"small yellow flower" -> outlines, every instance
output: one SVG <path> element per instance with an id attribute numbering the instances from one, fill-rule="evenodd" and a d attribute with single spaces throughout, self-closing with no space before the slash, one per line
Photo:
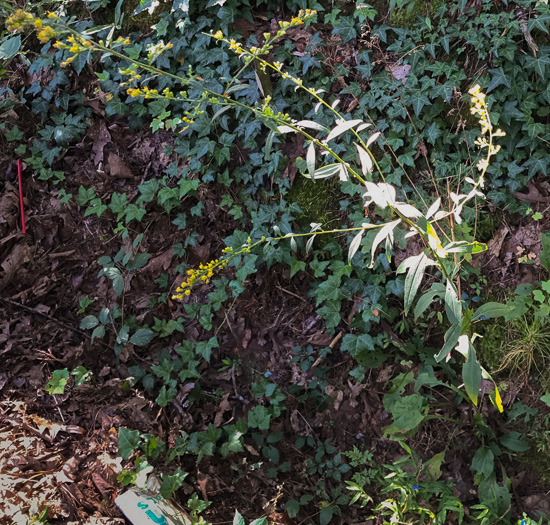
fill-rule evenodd
<path id="1" fill-rule="evenodd" d="M 73 44 L 69 49 L 70 52 L 75 54 L 79 52 L 80 50 L 79 46 L 77 44 Z"/>
<path id="2" fill-rule="evenodd" d="M 43 27 L 41 26 L 43 25 L 41 20 L 40 19 L 36 19 L 34 23 L 34 27 L 39 29 L 39 28 Z"/>
<path id="3" fill-rule="evenodd" d="M 213 35 L 216 39 L 220 40 L 223 39 L 224 36 L 222 31 L 220 30 L 219 30 Z"/>
<path id="4" fill-rule="evenodd" d="M 47 17 L 50 19 L 55 19 L 59 17 L 54 13 L 52 12 L 48 12 Z"/>

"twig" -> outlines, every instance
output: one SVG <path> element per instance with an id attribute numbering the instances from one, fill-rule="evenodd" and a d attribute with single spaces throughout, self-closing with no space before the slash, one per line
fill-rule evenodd
<path id="1" fill-rule="evenodd" d="M 18 159 L 18 178 L 19 190 L 20 206 L 20 210 L 22 225 L 22 230 L 23 234 L 26 234 L 26 229 L 24 211 L 23 195 L 22 184 L 22 174 L 21 161 L 22 160 Z"/>

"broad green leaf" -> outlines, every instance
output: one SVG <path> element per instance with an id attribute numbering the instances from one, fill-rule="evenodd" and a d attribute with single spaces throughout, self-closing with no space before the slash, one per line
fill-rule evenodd
<path id="1" fill-rule="evenodd" d="M 550 394 L 545 394 L 540 398 L 542 402 L 543 402 L 548 406 L 550 407 Z"/>
<path id="2" fill-rule="evenodd" d="M 96 316 L 92 315 L 88 315 L 81 321 L 80 325 L 80 329 L 84 330 L 85 329 L 90 329 L 96 327 L 99 323 L 99 321 Z"/>
<path id="3" fill-rule="evenodd" d="M 488 319 L 504 316 L 510 312 L 512 308 L 507 305 L 495 302 L 490 302 L 483 305 L 476 310 L 472 318 L 472 321 L 475 321 L 479 319 L 483 316 Z"/>
<path id="4" fill-rule="evenodd" d="M 45 388 L 46 391 L 52 395 L 60 394 L 64 394 L 65 388 L 69 377 L 69 373 L 67 368 L 61 370 L 54 370 L 52 378 L 48 383 Z"/>
<path id="5" fill-rule="evenodd" d="M 393 231 L 400 223 L 402 219 L 398 219 L 398 220 L 385 224 L 376 235 L 372 244 L 371 251 L 371 262 L 368 268 L 373 268 L 375 259 L 376 251 L 377 248 L 382 241 L 386 240 L 386 245 L 389 242 L 393 242 Z"/>
<path id="6" fill-rule="evenodd" d="M 528 443 L 521 439 L 521 435 L 517 432 L 511 432 L 500 437 L 500 442 L 502 445 L 515 452 L 523 452 L 528 451 L 530 447 Z"/>
<path id="7" fill-rule="evenodd" d="M 293 499 L 292 499 L 288 501 L 287 501 L 284 507 L 288 514 L 291 519 L 295 517 L 299 512 L 300 508 L 300 504 L 297 500 Z"/>
<path id="8" fill-rule="evenodd" d="M 436 357 L 436 361 L 439 362 L 443 360 L 454 348 L 458 342 L 459 338 L 461 334 L 461 324 L 456 324 L 451 326 L 448 330 L 445 335 L 445 343 L 442 349 Z"/>
<path id="9" fill-rule="evenodd" d="M 478 401 L 479 391 L 481 384 L 481 375 L 482 377 L 481 367 L 477 359 L 474 347 L 470 341 L 469 345 L 468 356 L 466 361 L 463 366 L 463 379 L 466 391 L 469 397 L 476 406 Z"/>
<path id="10" fill-rule="evenodd" d="M 476 452 L 472 460 L 471 468 L 475 471 L 481 474 L 485 477 L 491 476 L 494 468 L 494 455 L 492 451 L 489 447 L 481 446 Z"/>
<path id="11" fill-rule="evenodd" d="M 19 35 L 14 36 L 16 37 L 12 37 L 5 40 L 3 42 L 0 46 L 0 60 L 7 60 L 12 58 L 19 50 L 21 46 L 21 36 Z"/>
<path id="12" fill-rule="evenodd" d="M 355 119 L 351 120 L 340 122 L 338 124 L 329 134 L 324 141 L 328 142 L 334 139 L 343 133 L 364 122 L 360 119 Z"/>
<path id="13" fill-rule="evenodd" d="M 438 283 L 434 283 L 431 289 L 423 295 L 421 296 L 416 305 L 414 311 L 415 320 L 422 316 L 425 311 L 433 302 L 436 297 L 441 297 L 445 292 L 445 288 L 442 284 Z"/>
<path id="14" fill-rule="evenodd" d="M 481 501 L 498 516 L 504 517 L 509 511 L 511 503 L 510 493 L 506 487 L 499 485 L 496 481 L 495 472 L 482 481 L 479 486 L 478 493 L 479 500 Z"/>
<path id="15" fill-rule="evenodd" d="M 145 328 L 141 328 L 134 333 L 130 338 L 130 343 L 137 346 L 144 346 L 150 342 L 155 336 L 154 332 L 149 329 Z"/>
<path id="16" fill-rule="evenodd" d="M 127 461 L 132 452 L 138 448 L 140 441 L 140 432 L 137 430 L 129 430 L 123 427 L 120 427 L 118 435 L 118 440 L 119 454 L 123 460 Z"/>

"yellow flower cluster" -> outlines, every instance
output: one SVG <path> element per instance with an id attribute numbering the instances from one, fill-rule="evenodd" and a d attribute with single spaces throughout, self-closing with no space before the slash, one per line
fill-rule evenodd
<path id="1" fill-rule="evenodd" d="M 205 265 L 204 264 L 200 264 L 198 269 L 191 269 L 187 270 L 187 278 L 176 290 L 177 293 L 172 296 L 172 298 L 182 300 L 185 296 L 189 296 L 194 285 L 198 282 L 209 283 L 216 269 L 222 269 L 227 263 L 227 259 L 223 259 L 221 260 L 217 259 L 211 261 Z"/>
<path id="2" fill-rule="evenodd" d="M 494 132 L 485 98 L 487 96 L 481 91 L 479 85 L 476 85 L 469 90 L 472 102 L 474 105 L 471 109 L 471 114 L 479 116 L 482 136 L 474 143 L 482 148 L 489 148 L 486 158 L 479 161 L 477 167 L 479 171 L 484 172 L 488 166 L 490 157 L 497 154 L 501 149 L 500 145 L 492 145 L 492 138 L 506 135 L 500 128 Z M 489 141 L 485 136 L 489 130 Z"/>
<path id="3" fill-rule="evenodd" d="M 224 38 L 223 32 L 220 30 L 219 30 L 212 36 L 218 40 L 220 40 Z"/>
<path id="4" fill-rule="evenodd" d="M 38 40 L 42 43 L 46 43 L 56 36 L 56 33 L 54 29 L 50 26 L 43 26 L 37 34 L 37 36 Z"/>
<path id="5" fill-rule="evenodd" d="M 6 20 L 6 27 L 8 31 L 13 31 L 22 32 L 27 26 L 34 25 L 35 19 L 32 14 L 26 12 L 20 9 L 19 9 Z"/>
<path id="6" fill-rule="evenodd" d="M 230 43 L 230 45 L 229 49 L 234 51 L 239 55 L 243 54 L 245 52 L 240 43 L 237 42 L 233 39 L 231 39 L 229 43 Z"/>
<path id="7" fill-rule="evenodd" d="M 134 98 L 138 97 L 152 98 L 159 95 L 158 90 L 154 89 L 151 89 L 146 86 L 139 88 L 130 88 L 126 90 L 127 94 Z"/>

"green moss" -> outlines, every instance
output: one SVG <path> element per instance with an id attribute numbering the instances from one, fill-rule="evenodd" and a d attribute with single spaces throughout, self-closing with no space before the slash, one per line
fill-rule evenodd
<path id="1" fill-rule="evenodd" d="M 502 359 L 502 350 L 503 342 L 507 335 L 506 323 L 501 319 L 493 320 L 480 323 L 479 328 L 476 325 L 476 332 L 483 337 L 476 339 L 475 344 L 478 357 L 483 365 L 490 371 L 496 370 L 501 367 Z"/>
<path id="2" fill-rule="evenodd" d="M 444 0 L 414 0 L 402 8 L 394 10 L 390 15 L 389 22 L 389 26 L 404 28 L 412 28 L 416 22 L 418 16 L 425 16 L 433 13 L 442 5 Z"/>
<path id="3" fill-rule="evenodd" d="M 287 201 L 290 203 L 296 203 L 304 213 L 298 219 L 299 226 L 308 227 L 312 222 L 321 223 L 325 230 L 336 219 L 335 214 L 337 207 L 340 194 L 339 182 L 337 178 L 332 178 L 328 180 L 312 181 L 312 180 L 297 174 L 292 186 L 287 195 Z"/>

